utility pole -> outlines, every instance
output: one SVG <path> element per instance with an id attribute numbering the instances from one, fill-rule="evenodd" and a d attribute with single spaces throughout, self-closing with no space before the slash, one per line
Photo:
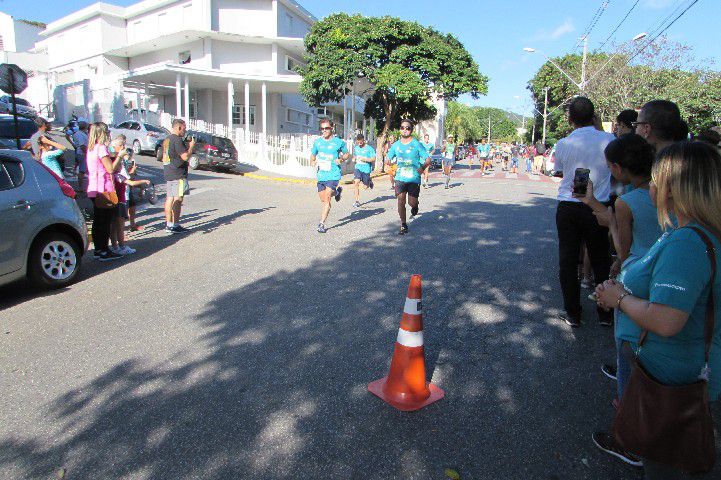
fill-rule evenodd
<path id="1" fill-rule="evenodd" d="M 534 144 L 535 142 L 535 129 L 536 127 L 535 122 L 535 118 L 534 121 L 532 129 L 532 134 L 531 143 Z"/>
<path id="2" fill-rule="evenodd" d="M 546 133 L 547 117 L 548 93 L 549 87 L 545 87 L 544 90 L 545 95 L 544 104 L 543 123 L 542 142 L 545 148 L 546 138 Z"/>
<path id="3" fill-rule="evenodd" d="M 588 36 L 584 34 L 583 41 L 583 53 L 581 71 L 580 93 L 583 94 L 585 90 L 586 76 L 586 66 L 587 56 Z"/>
<path id="4" fill-rule="evenodd" d="M 487 143 L 490 144 L 491 134 L 491 117 L 489 113 L 488 124 L 488 128 Z"/>

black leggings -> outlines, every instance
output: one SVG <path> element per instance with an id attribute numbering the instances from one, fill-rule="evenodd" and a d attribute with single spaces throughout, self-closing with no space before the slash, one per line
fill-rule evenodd
<path id="1" fill-rule="evenodd" d="M 111 225 L 117 214 L 117 208 L 103 209 L 93 205 L 93 212 L 92 235 L 95 249 L 97 252 L 107 251 L 109 245 Z"/>

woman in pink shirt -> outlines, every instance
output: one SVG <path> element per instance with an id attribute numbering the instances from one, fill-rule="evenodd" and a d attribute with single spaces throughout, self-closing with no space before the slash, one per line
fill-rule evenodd
<path id="1" fill-rule="evenodd" d="M 92 234 L 95 250 L 93 255 L 101 261 L 113 260 L 122 257 L 109 250 L 110 227 L 117 213 L 117 208 L 99 208 L 95 206 L 94 199 L 100 193 L 115 191 L 112 176 L 115 166 L 108 149 L 110 138 L 108 126 L 104 123 L 98 122 L 91 125 L 89 135 L 87 151 L 87 162 L 88 178 L 87 195 L 93 202 L 93 213 Z M 116 158 L 116 162 L 121 161 Z"/>

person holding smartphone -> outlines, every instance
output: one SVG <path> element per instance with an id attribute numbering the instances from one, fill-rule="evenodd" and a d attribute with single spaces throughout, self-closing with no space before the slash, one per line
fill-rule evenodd
<path id="1" fill-rule="evenodd" d="M 555 154 L 556 170 L 564 173 L 559 185 L 556 218 L 559 243 L 559 276 L 565 312 L 559 318 L 574 328 L 580 327 L 582 310 L 580 299 L 580 287 L 577 268 L 582 244 L 586 244 L 596 284 L 600 284 L 609 278 L 611 259 L 608 229 L 598 224 L 590 207 L 577 198 L 586 194 L 588 180 L 593 181 L 595 198 L 608 206 L 610 199 L 610 172 L 604 154 L 605 147 L 615 138 L 612 134 L 597 130 L 594 126 L 594 104 L 587 98 L 578 96 L 569 103 L 568 121 L 574 129 L 569 136 L 557 142 Z M 606 327 L 613 324 L 613 314 L 597 307 L 599 322 Z"/>
<path id="2" fill-rule="evenodd" d="M 166 232 L 170 234 L 185 233 L 190 231 L 179 224 L 183 199 L 189 191 L 187 179 L 188 175 L 188 162 L 197 141 L 193 136 L 188 143 L 184 139 L 186 132 L 186 124 L 184 120 L 177 118 L 172 121 L 172 133 L 163 142 L 163 167 L 166 184 L 166 199 L 165 204 Z"/>

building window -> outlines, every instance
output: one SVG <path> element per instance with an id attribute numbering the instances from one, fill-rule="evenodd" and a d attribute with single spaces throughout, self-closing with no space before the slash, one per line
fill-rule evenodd
<path id="1" fill-rule="evenodd" d="M 307 113 L 292 109 L 287 109 L 287 119 L 286 117 L 287 122 L 304 126 L 310 126 L 311 122 L 311 115 Z"/>
<path id="2" fill-rule="evenodd" d="M 4 51 L 4 46 L 3 39 L 2 35 L 0 35 L 0 51 Z"/>
<path id="3" fill-rule="evenodd" d="M 295 69 L 299 67 L 304 65 L 304 64 L 295 58 L 288 56 L 286 56 L 286 68 L 288 71 L 295 72 Z"/>
<path id="4" fill-rule="evenodd" d="M 181 64 L 189 64 L 191 61 L 191 52 L 189 51 L 182 51 L 184 52 L 179 52 L 178 57 L 178 62 Z"/>
<path id="5" fill-rule="evenodd" d="M 245 114 L 244 105 L 240 104 L 234 104 L 232 108 L 232 117 L 233 125 L 245 125 Z M 249 114 L 250 116 L 250 125 L 255 126 L 256 107 L 255 105 L 251 105 Z"/>

